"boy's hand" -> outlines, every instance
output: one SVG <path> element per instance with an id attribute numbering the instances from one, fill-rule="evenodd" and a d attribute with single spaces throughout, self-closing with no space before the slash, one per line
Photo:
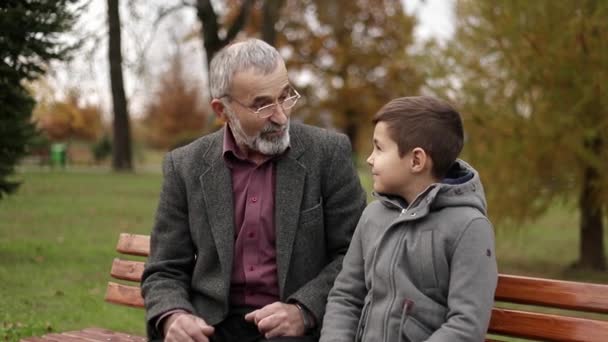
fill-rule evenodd
<path id="1" fill-rule="evenodd" d="M 208 337 L 212 335 L 214 331 L 213 327 L 209 325 L 201 318 L 185 312 L 178 312 L 169 316 L 164 323 L 165 341 L 170 342 L 184 341 L 189 342 L 207 342 L 209 341 Z"/>
<path id="2" fill-rule="evenodd" d="M 303 336 L 305 332 L 305 328 L 303 320 L 298 308 L 293 304 L 287 304 L 280 302 L 275 302 L 257 310 L 251 312 L 245 316 L 245 320 L 255 323 L 260 331 L 267 339 L 280 336 Z"/>

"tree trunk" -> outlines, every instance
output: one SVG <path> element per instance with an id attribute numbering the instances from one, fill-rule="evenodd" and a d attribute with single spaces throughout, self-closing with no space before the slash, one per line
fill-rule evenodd
<path id="1" fill-rule="evenodd" d="M 121 41 L 121 34 L 119 8 L 119 0 L 108 0 L 109 49 L 110 76 L 114 115 L 113 126 L 113 155 L 112 166 L 115 171 L 133 171 L 129 121 L 126 96 L 125 95 L 122 68 Z"/>
<path id="2" fill-rule="evenodd" d="M 208 67 L 215 54 L 225 46 L 230 43 L 243 28 L 245 24 L 253 3 L 253 0 L 245 0 L 242 4 L 238 15 L 232 25 L 227 30 L 226 36 L 223 40 L 219 35 L 220 27 L 218 23 L 218 19 L 210 0 L 197 0 L 197 16 L 202 25 L 201 35 L 206 57 L 206 65 Z"/>
<path id="3" fill-rule="evenodd" d="M 279 13 L 284 1 L 282 0 L 266 0 L 263 5 L 263 11 L 262 34 L 262 39 L 269 44 L 276 47 L 276 32 L 275 25 L 279 18 Z"/>
<path id="4" fill-rule="evenodd" d="M 603 215 L 598 189 L 599 173 L 597 169 L 587 167 L 584 171 L 583 185 L 581 191 L 579 202 L 581 216 L 580 227 L 580 258 L 575 265 L 577 267 L 598 270 L 606 270 L 606 262 L 604 254 L 603 223 L 602 221 Z"/>

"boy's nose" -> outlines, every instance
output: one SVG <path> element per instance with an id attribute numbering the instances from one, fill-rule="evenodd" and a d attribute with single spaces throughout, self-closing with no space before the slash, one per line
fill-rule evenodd
<path id="1" fill-rule="evenodd" d="M 373 166 L 373 159 L 371 154 L 367 159 L 366 162 L 371 166 Z"/>

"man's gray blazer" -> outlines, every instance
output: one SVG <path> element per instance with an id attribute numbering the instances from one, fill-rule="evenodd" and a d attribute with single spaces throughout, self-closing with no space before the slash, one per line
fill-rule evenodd
<path id="1" fill-rule="evenodd" d="M 229 309 L 229 294 L 234 242 L 234 220 L 231 175 L 222 157 L 224 128 L 167 154 L 163 164 L 164 178 L 154 227 L 151 236 L 151 250 L 142 279 L 142 294 L 145 300 L 148 337 L 154 339 L 161 336 L 154 325 L 159 316 L 172 309 L 183 309 L 196 314 L 212 325 L 222 321 Z M 351 159 L 351 146 L 346 136 L 315 127 L 293 123 L 290 128 L 291 146 L 287 153 L 276 161 L 275 213 L 277 268 L 281 302 L 298 301 L 311 310 L 320 326 L 323 319 L 327 297 L 340 268 L 354 230 L 365 204 L 365 196 Z"/>

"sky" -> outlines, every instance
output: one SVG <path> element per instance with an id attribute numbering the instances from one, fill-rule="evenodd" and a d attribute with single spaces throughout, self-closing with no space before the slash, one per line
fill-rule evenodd
<path id="1" fill-rule="evenodd" d="M 145 18 L 155 17 L 153 13 L 149 13 L 150 3 L 168 3 L 161 0 L 149 0 L 138 2 L 121 1 L 121 18 L 123 22 L 133 13 L 139 16 L 140 27 L 123 25 L 133 32 L 123 32 L 123 55 L 127 65 L 123 69 L 127 96 L 131 113 L 137 116 L 148 96 L 154 92 L 153 86 L 154 81 L 167 66 L 167 58 L 176 45 L 172 42 L 172 36 L 184 36 L 188 32 L 182 32 L 184 27 L 190 28 L 194 25 L 182 24 L 196 22 L 194 11 L 184 10 L 174 13 L 173 18 L 163 21 L 155 34 L 148 29 L 152 23 Z M 83 15 L 76 28 L 79 35 L 98 36 L 100 40 L 91 39 L 85 46 L 84 51 L 76 54 L 70 63 L 59 62 L 52 65 L 51 83 L 55 88 L 64 89 L 71 87 L 79 87 L 87 101 L 100 104 L 106 114 L 105 119 L 110 120 L 111 104 L 109 76 L 107 57 L 106 20 L 106 0 L 92 0 L 88 10 Z M 454 29 L 452 9 L 455 0 L 401 0 L 407 13 L 417 15 L 419 22 L 414 34 L 420 39 L 437 38 L 441 40 L 450 39 Z M 204 70 L 202 50 L 198 39 L 194 39 L 183 46 L 182 51 L 187 57 L 186 67 L 196 70 Z M 148 69 L 143 72 L 147 77 L 138 76 L 133 65 L 148 38 L 154 36 L 147 50 L 145 66 Z M 195 83 L 203 83 L 201 72 L 191 74 Z M 126 3 L 132 7 L 128 10 Z M 176 22 L 183 25 L 175 25 Z"/>

